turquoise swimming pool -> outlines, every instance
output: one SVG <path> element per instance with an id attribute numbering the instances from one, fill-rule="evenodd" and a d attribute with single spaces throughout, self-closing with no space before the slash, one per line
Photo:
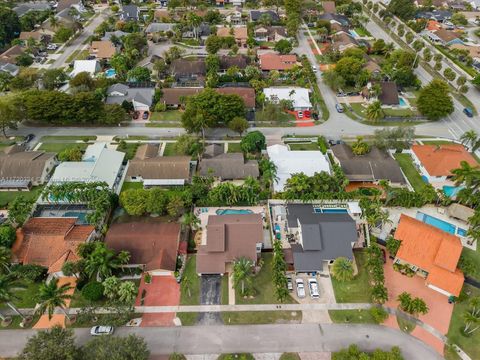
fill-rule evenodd
<path id="1" fill-rule="evenodd" d="M 116 72 L 115 69 L 111 68 L 112 69 L 107 69 L 105 72 L 105 76 L 108 78 L 114 78 L 116 76 Z"/>
<path id="2" fill-rule="evenodd" d="M 76 217 L 77 219 L 77 223 L 82 224 L 88 224 L 88 220 L 87 222 L 86 217 L 87 214 L 84 212 L 69 211 L 64 213 L 63 217 Z"/>
<path id="3" fill-rule="evenodd" d="M 463 189 L 463 187 L 462 186 L 456 187 L 458 186 L 448 186 L 446 185 L 442 188 L 445 195 L 451 198 L 455 197 L 458 193 L 459 191 Z"/>
<path id="4" fill-rule="evenodd" d="M 448 222 L 426 214 L 421 212 L 417 212 L 416 218 L 421 221 L 425 223 L 433 226 L 451 234 L 460 236 L 465 237 L 467 234 L 467 230 L 460 228 L 455 225 Z"/>
<path id="5" fill-rule="evenodd" d="M 317 213 L 348 213 L 348 210 L 346 209 L 340 209 L 324 208 L 320 208 L 316 207 L 315 209 L 314 207 L 314 212 Z"/>
<path id="6" fill-rule="evenodd" d="M 399 106 L 408 106 L 407 102 L 405 101 L 406 100 L 400 97 L 399 100 Z"/>
<path id="7" fill-rule="evenodd" d="M 235 214 L 233 215 L 244 214 L 252 214 L 253 212 L 252 210 L 246 209 L 217 209 L 216 212 L 217 215 L 228 215 Z"/>

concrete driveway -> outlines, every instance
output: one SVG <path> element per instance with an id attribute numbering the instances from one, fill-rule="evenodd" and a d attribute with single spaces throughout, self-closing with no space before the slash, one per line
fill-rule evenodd
<path id="1" fill-rule="evenodd" d="M 222 279 L 220 275 L 201 275 L 200 294 L 200 303 L 203 305 L 219 305 L 221 302 L 221 287 Z M 217 312 L 208 312 L 204 313 L 200 313 L 198 321 L 202 325 L 214 325 L 223 324 L 221 314 Z"/>

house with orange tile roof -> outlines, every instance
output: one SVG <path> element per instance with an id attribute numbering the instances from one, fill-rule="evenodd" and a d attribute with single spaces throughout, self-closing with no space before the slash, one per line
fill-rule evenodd
<path id="1" fill-rule="evenodd" d="M 79 258 L 77 253 L 77 249 L 80 244 L 87 242 L 92 239 L 95 232 L 94 226 L 88 225 L 76 225 L 76 218 L 70 218 L 36 217 L 28 220 L 17 232 L 16 240 L 12 248 L 13 259 L 16 263 L 41 265 L 47 268 L 49 276 L 60 277 L 64 276 L 61 269 L 64 263 L 68 261 L 77 261 Z"/>
<path id="2" fill-rule="evenodd" d="M 283 71 L 291 69 L 297 64 L 297 58 L 295 54 L 282 55 L 274 53 L 267 53 L 259 56 L 259 62 L 261 70 L 268 72 L 272 70 Z"/>
<path id="3" fill-rule="evenodd" d="M 457 266 L 463 249 L 462 244 L 459 238 L 438 228 L 406 215 L 402 214 L 397 228 L 393 237 L 401 242 L 400 247 L 395 257 L 394 264 L 406 264 L 420 276 L 425 278 L 426 285 L 430 288 L 447 296 L 459 296 L 464 282 L 464 274 Z"/>
<path id="4" fill-rule="evenodd" d="M 92 41 L 89 50 L 90 55 L 94 56 L 98 59 L 103 60 L 109 60 L 116 54 L 117 50 L 114 44 L 109 40 L 104 40 L 100 41 Z"/>
<path id="5" fill-rule="evenodd" d="M 225 27 L 219 27 L 217 30 L 217 36 L 222 37 L 227 37 L 231 36 L 234 37 L 238 47 L 242 48 L 247 46 L 247 41 L 248 37 L 247 28 L 246 26 L 238 26 L 233 28 Z"/>
<path id="6" fill-rule="evenodd" d="M 411 154 L 413 159 L 423 178 L 433 185 L 436 183 L 442 183 L 449 182 L 452 175 L 452 170 L 460 167 L 461 162 L 465 161 L 472 166 L 478 166 L 478 164 L 474 157 L 469 153 L 463 145 L 459 144 L 447 144 L 443 145 L 413 145 L 411 149 Z"/>

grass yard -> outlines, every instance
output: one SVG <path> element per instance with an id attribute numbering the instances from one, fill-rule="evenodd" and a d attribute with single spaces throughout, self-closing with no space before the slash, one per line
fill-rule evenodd
<path id="1" fill-rule="evenodd" d="M 273 324 L 296 323 L 301 323 L 302 315 L 301 311 L 266 311 L 258 312 L 252 311 L 250 312 L 223 312 L 221 313 L 223 321 L 225 325 L 232 325 L 255 324 Z"/>
<path id="2" fill-rule="evenodd" d="M 175 148 L 175 143 L 166 143 L 165 146 L 164 153 L 163 151 L 163 156 L 173 156 L 184 155 L 178 153 Z"/>
<path id="3" fill-rule="evenodd" d="M 318 151 L 319 149 L 318 145 L 315 143 L 290 143 L 288 145 L 291 151 Z"/>
<path id="4" fill-rule="evenodd" d="M 83 60 L 87 58 L 89 54 L 89 51 L 87 50 L 76 50 L 67 58 L 66 63 L 69 63 L 75 60 Z"/>
<path id="5" fill-rule="evenodd" d="M 371 301 L 369 279 L 365 264 L 367 259 L 367 254 L 363 251 L 355 251 L 354 254 L 357 267 L 359 272 L 352 281 L 341 282 L 332 277 L 332 283 L 337 303 L 368 303 Z"/>
<path id="6" fill-rule="evenodd" d="M 371 34 L 363 27 L 357 27 L 354 29 L 357 34 L 362 37 L 371 36 Z"/>
<path id="7" fill-rule="evenodd" d="M 415 191 L 420 191 L 424 186 L 425 188 L 425 183 L 413 163 L 412 157 L 408 154 L 394 154 L 395 159 L 396 159 L 405 175 Z"/>
<path id="8" fill-rule="evenodd" d="M 280 356 L 280 360 L 300 360 L 300 357 L 298 353 L 284 353 Z"/>
<path id="9" fill-rule="evenodd" d="M 40 195 L 42 191 L 44 186 L 31 187 L 33 188 L 29 191 L 0 191 L 0 208 L 4 208 L 12 201 L 18 196 L 22 196 L 27 199 L 34 199 L 36 200 Z"/>
<path id="10" fill-rule="evenodd" d="M 40 142 L 60 141 L 64 141 L 71 140 L 75 141 L 79 140 L 84 141 L 92 141 L 97 139 L 97 136 L 43 136 L 40 140 Z"/>
<path id="11" fill-rule="evenodd" d="M 277 119 L 273 120 L 276 122 L 282 122 L 295 121 L 295 116 L 289 113 L 286 113 L 282 111 L 279 115 Z M 263 111 L 257 111 L 259 112 L 255 112 L 255 121 L 260 121 L 258 122 L 265 121 L 273 121 L 269 119 L 266 119 L 266 117 Z"/>
<path id="12" fill-rule="evenodd" d="M 277 299 L 276 300 L 274 287 L 272 279 L 272 265 L 273 253 L 263 253 L 262 256 L 264 263 L 260 271 L 252 280 L 253 286 L 255 290 L 255 296 L 252 298 L 245 298 L 240 295 L 239 291 L 236 291 L 236 304 L 281 304 Z M 286 303 L 296 303 L 294 299 L 289 296 L 286 301 Z M 260 318 L 264 313 L 258 313 Z"/>
<path id="13" fill-rule="evenodd" d="M 229 292 L 228 283 L 229 283 L 227 274 L 222 277 L 221 290 L 221 304 L 224 305 L 228 305 L 229 303 Z"/>
<path id="14" fill-rule="evenodd" d="M 241 143 L 228 143 L 228 153 L 237 153 L 242 152 L 242 150 L 240 144 Z"/>
<path id="15" fill-rule="evenodd" d="M 465 284 L 463 289 L 468 295 L 466 300 L 460 301 L 455 304 L 447 337 L 452 344 L 456 344 L 461 348 L 469 355 L 471 359 L 480 359 L 480 330 L 475 331 L 470 337 L 463 336 L 461 332 L 464 326 L 464 322 L 462 318 L 463 314 L 469 309 L 468 299 L 476 296 L 480 296 L 480 290 L 469 285 Z M 447 360 L 456 359 L 459 357 L 454 357 L 449 350 L 445 355 Z"/>
<path id="16" fill-rule="evenodd" d="M 199 313 L 195 312 L 191 312 L 185 313 L 187 312 L 183 312 L 181 313 L 177 313 L 176 316 L 180 319 L 182 326 L 192 326 L 196 324 L 199 316 Z"/>
<path id="17" fill-rule="evenodd" d="M 81 308 L 93 305 L 100 305 L 104 304 L 107 300 L 106 298 L 96 301 L 91 301 L 86 299 L 82 296 L 81 291 L 76 288 L 71 300 L 70 307 L 73 308 Z"/>
<path id="18" fill-rule="evenodd" d="M 450 141 L 442 140 L 438 140 L 426 141 L 422 140 L 422 142 L 426 145 L 441 145 L 454 144 L 454 142 Z"/>
<path id="19" fill-rule="evenodd" d="M 13 300 L 14 305 L 19 308 L 34 308 L 37 302 L 36 300 L 38 295 L 38 291 L 41 284 L 41 282 L 22 281 L 19 287 L 14 290 L 14 293 L 17 298 Z"/>
<path id="20" fill-rule="evenodd" d="M 469 273 L 468 272 L 468 276 L 478 281 L 480 281 L 480 253 L 478 249 L 478 241 L 477 244 L 477 250 L 475 251 L 464 247 L 462 251 L 462 256 L 463 256 L 470 261 L 473 265 L 472 269 L 473 271 Z"/>
<path id="21" fill-rule="evenodd" d="M 177 110 L 166 110 L 168 111 L 160 112 L 152 112 L 150 120 L 153 121 L 181 121 L 182 113 L 181 111 Z"/>
<path id="22" fill-rule="evenodd" d="M 385 115 L 385 116 L 404 117 L 411 117 L 416 115 L 416 113 L 410 109 L 398 109 L 384 108 L 383 111 Z"/>
<path id="23" fill-rule="evenodd" d="M 350 104 L 350 106 L 352 109 L 353 113 L 361 118 L 365 118 L 366 114 L 366 108 L 360 103 L 354 103 Z M 345 109 L 345 106 L 344 107 Z"/>
<path id="24" fill-rule="evenodd" d="M 68 148 L 73 148 L 77 147 L 81 149 L 81 150 L 85 150 L 88 145 L 84 143 L 42 143 L 39 149 L 48 152 L 53 152 L 58 153 Z"/>
<path id="25" fill-rule="evenodd" d="M 124 182 L 122 186 L 121 192 L 132 189 L 142 189 L 143 187 L 143 183 L 141 182 Z"/>
<path id="26" fill-rule="evenodd" d="M 125 158 L 127 160 L 132 160 L 135 155 L 138 148 L 141 144 L 140 142 L 134 143 L 130 143 L 122 142 L 117 148 L 116 150 L 126 153 Z"/>
<path id="27" fill-rule="evenodd" d="M 183 279 L 188 278 L 190 282 L 189 291 L 190 289 L 190 294 L 188 293 L 187 289 L 181 281 L 181 288 L 180 305 L 200 305 L 200 278 L 196 271 L 196 255 L 190 255 L 187 260 L 184 273 L 183 274 Z"/>
<path id="28" fill-rule="evenodd" d="M 373 318 L 368 310 L 329 310 L 329 315 L 333 323 L 366 323 L 377 324 Z"/>
<path id="29" fill-rule="evenodd" d="M 38 315 L 34 316 L 31 323 L 25 327 L 20 327 L 20 324 L 22 320 L 21 316 L 17 315 L 13 316 L 12 317 L 12 323 L 7 327 L 0 326 L 0 330 L 5 330 L 24 329 L 29 329 L 39 321 L 40 315 Z"/>

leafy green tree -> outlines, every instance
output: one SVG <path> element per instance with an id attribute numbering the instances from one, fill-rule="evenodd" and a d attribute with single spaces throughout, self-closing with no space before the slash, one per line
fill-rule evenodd
<path id="1" fill-rule="evenodd" d="M 9 274 L 11 273 L 10 267 L 11 263 L 11 251 L 8 247 L 0 246 L 0 273 L 3 273 L 3 271 L 7 271 L 5 272 Z"/>
<path id="2" fill-rule="evenodd" d="M 168 204 L 169 200 L 168 194 L 166 194 L 162 189 L 156 188 L 148 190 L 147 194 L 146 203 L 146 212 L 152 214 L 157 214 L 162 215 L 166 214 Z"/>
<path id="3" fill-rule="evenodd" d="M 61 271 L 62 269 L 62 273 L 66 276 L 73 276 L 77 278 L 78 280 L 78 274 L 82 274 L 84 271 L 84 265 L 83 261 L 75 261 L 77 262 L 70 261 L 66 261 L 63 265 Z"/>
<path id="4" fill-rule="evenodd" d="M 118 293 L 120 281 L 117 277 L 113 276 L 109 276 L 111 277 L 108 277 L 103 281 L 104 293 L 105 296 L 110 299 L 115 299 L 118 295 Z"/>
<path id="5" fill-rule="evenodd" d="M 94 275 L 100 278 L 106 278 L 112 276 L 113 271 L 128 263 L 130 255 L 127 251 L 122 251 L 117 254 L 112 250 L 107 248 L 106 244 L 101 242 L 96 242 L 92 252 L 85 259 L 85 270 L 91 278 Z"/>
<path id="6" fill-rule="evenodd" d="M 413 1 L 411 0 L 392 0 L 387 7 L 387 10 L 401 19 L 405 21 L 408 20 L 413 19 L 416 12 L 416 8 Z"/>
<path id="7" fill-rule="evenodd" d="M 49 319 L 51 319 L 56 308 L 59 307 L 64 313 L 66 317 L 70 320 L 69 316 L 65 309 L 66 307 L 66 300 L 71 299 L 72 295 L 66 293 L 73 288 L 68 283 L 58 286 L 58 278 L 54 278 L 47 283 L 42 283 L 39 288 L 38 297 L 40 305 L 36 311 L 41 314 L 48 312 Z"/>
<path id="8" fill-rule="evenodd" d="M 412 42 L 414 38 L 414 37 L 413 33 L 409 32 L 407 32 L 405 36 L 405 40 L 407 43 L 408 44 L 412 43 Z"/>
<path id="9" fill-rule="evenodd" d="M 351 146 L 352 152 L 356 155 L 362 155 L 367 154 L 370 150 L 370 145 L 364 141 L 362 136 L 358 136 L 356 140 Z"/>
<path id="10" fill-rule="evenodd" d="M 339 281 L 343 282 L 352 280 L 354 276 L 353 275 L 354 271 L 352 263 L 350 260 L 344 257 L 338 257 L 334 262 L 331 269 L 332 275 L 333 277 Z"/>
<path id="11" fill-rule="evenodd" d="M 447 80 L 452 81 L 456 78 L 456 75 L 454 71 L 450 68 L 446 68 L 443 73 L 444 76 Z"/>
<path id="12" fill-rule="evenodd" d="M 81 149 L 77 146 L 73 147 L 67 148 L 61 151 L 58 155 L 58 159 L 63 162 L 68 161 L 81 161 L 82 159 L 83 153 Z"/>
<path id="13" fill-rule="evenodd" d="M 147 203 L 145 202 L 146 196 L 146 190 L 142 189 L 129 189 L 121 192 L 120 197 L 120 204 L 125 210 L 129 215 L 138 216 L 145 214 L 147 206 Z"/>
<path id="14" fill-rule="evenodd" d="M 252 284 L 253 266 L 254 265 L 252 261 L 244 257 L 242 257 L 234 261 L 233 272 L 233 285 L 235 289 L 240 290 L 240 295 L 245 296 L 250 289 Z"/>
<path id="15" fill-rule="evenodd" d="M 240 136 L 248 129 L 249 125 L 248 121 L 244 118 L 240 117 L 235 117 L 230 121 L 228 125 L 229 129 L 239 134 Z"/>
<path id="16" fill-rule="evenodd" d="M 33 205 L 35 201 L 34 199 L 27 199 L 21 195 L 15 198 L 12 202 L 10 202 L 8 207 L 9 213 L 9 218 L 12 222 L 18 226 L 22 226 L 29 216 L 31 212 Z"/>
<path id="17" fill-rule="evenodd" d="M 216 35 L 211 35 L 206 39 L 205 43 L 206 49 L 209 54 L 216 54 L 222 47 L 223 42 L 222 38 Z"/>
<path id="18" fill-rule="evenodd" d="M 69 85 L 74 88 L 75 88 L 79 91 L 90 91 L 95 89 L 95 83 L 91 76 L 88 72 L 81 72 L 77 74 L 69 81 Z"/>
<path id="19" fill-rule="evenodd" d="M 144 339 L 135 335 L 129 335 L 128 337 L 106 336 L 95 337 L 83 346 L 82 357 L 83 360 L 148 360 L 150 353 Z"/>
<path id="20" fill-rule="evenodd" d="M 380 324 L 384 322 L 389 316 L 388 312 L 381 307 L 373 307 L 369 310 L 370 314 L 377 324 Z"/>
<path id="21" fill-rule="evenodd" d="M 0 8 L 0 49 L 5 49 L 14 38 L 21 32 L 21 28 L 19 19 L 16 13 L 12 10 L 5 6 Z"/>
<path id="22" fill-rule="evenodd" d="M 73 30 L 70 28 L 62 26 L 56 32 L 53 39 L 55 43 L 63 43 L 70 39 L 73 35 Z M 54 17 L 53 18 L 56 22 L 56 19 Z"/>
<path id="23" fill-rule="evenodd" d="M 451 18 L 451 22 L 456 25 L 466 25 L 468 24 L 468 20 L 466 19 L 465 15 L 459 12 L 457 12 L 453 14 Z"/>
<path id="24" fill-rule="evenodd" d="M 130 281 L 125 281 L 121 282 L 118 288 L 118 300 L 123 303 L 127 303 L 127 304 L 131 303 L 135 300 L 138 290 L 134 282 Z"/>
<path id="25" fill-rule="evenodd" d="M 127 76 L 129 80 L 129 81 L 136 82 L 149 82 L 151 79 L 151 73 L 149 69 L 145 67 L 138 66 L 128 71 Z"/>
<path id="26" fill-rule="evenodd" d="M 48 69 L 42 74 L 42 78 L 43 86 L 48 90 L 53 90 L 57 88 L 61 85 L 66 82 L 67 78 L 67 76 L 63 69 Z"/>
<path id="27" fill-rule="evenodd" d="M 265 149 L 266 145 L 266 139 L 264 135 L 259 131 L 252 131 L 243 137 L 240 143 L 240 146 L 243 152 L 248 153 L 260 152 L 261 150 Z"/>
<path id="28" fill-rule="evenodd" d="M 438 79 L 434 79 L 421 90 L 417 102 L 417 107 L 421 114 L 432 120 L 438 120 L 448 115 L 454 111 L 453 102 L 449 93 L 448 85 L 444 82 Z"/>
<path id="29" fill-rule="evenodd" d="M 335 73 L 343 79 L 345 80 L 346 84 L 354 86 L 359 76 L 363 71 L 364 61 L 351 57 L 344 57 L 338 61 L 334 70 Z"/>
<path id="30" fill-rule="evenodd" d="M 293 48 L 291 42 L 285 39 L 280 39 L 275 45 L 274 49 L 281 54 L 287 54 L 291 52 Z"/>
<path id="31" fill-rule="evenodd" d="M 7 129 L 11 129 L 13 130 L 17 129 L 17 125 L 23 118 L 22 112 L 19 111 L 20 105 L 20 98 L 12 94 L 8 94 L 0 97 L 0 129 L 4 137 L 7 137 Z"/>
<path id="32" fill-rule="evenodd" d="M 57 326 L 49 330 L 38 332 L 28 339 L 27 343 L 18 358 L 18 360 L 56 360 L 60 359 L 65 360 L 80 360 L 82 357 L 80 349 L 76 347 L 73 330 L 69 329 L 64 329 Z"/>
<path id="33" fill-rule="evenodd" d="M 206 68 L 207 73 L 213 72 L 217 73 L 220 69 L 220 60 L 218 56 L 214 54 L 210 54 L 205 58 L 205 62 Z"/>
<path id="34" fill-rule="evenodd" d="M 167 206 L 167 214 L 174 218 L 178 218 L 182 213 L 184 209 L 185 205 L 181 197 L 175 194 L 171 197 Z"/>
<path id="35" fill-rule="evenodd" d="M 425 49 L 424 47 L 423 53 L 423 57 L 426 62 L 430 62 L 432 58 L 431 50 L 430 49 L 426 47 Z"/>
<path id="36" fill-rule="evenodd" d="M 22 53 L 16 57 L 16 65 L 19 66 L 23 67 L 27 67 L 33 64 L 33 57 L 29 54 L 25 52 Z"/>

